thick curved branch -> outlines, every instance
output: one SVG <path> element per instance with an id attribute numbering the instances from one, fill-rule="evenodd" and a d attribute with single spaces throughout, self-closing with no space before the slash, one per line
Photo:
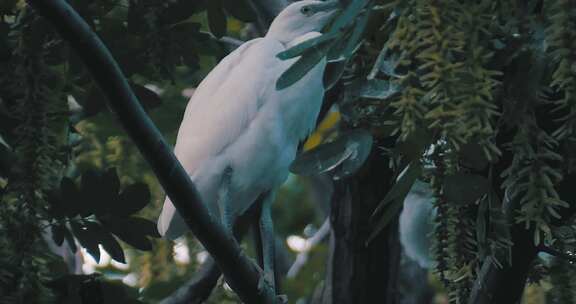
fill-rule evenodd
<path id="1" fill-rule="evenodd" d="M 513 244 L 511 248 L 511 264 L 505 262 L 501 267 L 494 262 L 494 259 L 501 261 L 507 261 L 507 257 L 508 253 L 504 250 L 495 252 L 493 256 L 485 259 L 474 285 L 467 304 L 502 304 L 517 303 L 521 299 L 529 271 L 534 260 L 540 251 L 546 251 L 546 249 L 535 245 L 533 238 L 534 230 L 524 228 L 524 223 L 516 223 L 511 225 L 511 239 Z M 517 199 L 505 205 L 505 212 L 508 223 L 514 223 L 514 215 L 520 206 L 520 202 Z M 571 175 L 566 176 L 559 186 L 559 191 L 561 196 L 566 195 L 576 180 L 576 175 Z M 576 214 L 576 206 L 571 206 L 570 208 L 562 210 L 561 217 L 556 224 L 561 225 L 571 218 Z"/>
<path id="2" fill-rule="evenodd" d="M 244 254 L 231 234 L 227 233 L 222 226 L 210 216 L 195 187 L 159 131 L 144 111 L 118 65 L 105 45 L 71 6 L 65 0 L 28 0 L 29 4 L 41 15 L 51 22 L 64 39 L 68 42 L 85 64 L 107 98 L 107 104 L 115 115 L 152 168 L 161 184 L 190 229 L 211 255 L 222 271 L 228 283 L 245 303 L 273 303 L 275 298 L 274 291 L 264 286 L 259 289 L 260 274 L 252 263 Z"/>
<path id="3" fill-rule="evenodd" d="M 467 304 L 502 304 L 517 303 L 521 297 L 532 262 L 536 258 L 538 251 L 533 244 L 532 231 L 525 230 L 523 225 L 515 225 L 512 229 L 512 240 L 514 244 L 511 249 L 511 264 L 505 263 L 501 267 L 494 262 L 494 257 L 500 261 L 506 261 L 505 253 L 496 253 L 496 256 L 487 258 L 484 260 L 474 285 L 469 299 Z"/>

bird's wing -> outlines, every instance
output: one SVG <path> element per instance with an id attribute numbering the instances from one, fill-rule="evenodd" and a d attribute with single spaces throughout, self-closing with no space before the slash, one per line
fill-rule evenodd
<path id="1" fill-rule="evenodd" d="M 274 88 L 275 81 L 286 68 L 286 63 L 275 57 L 284 47 L 281 43 L 273 39 L 265 38 L 259 38 L 246 43 L 222 60 L 200 84 L 189 102 L 178 134 L 175 152 L 189 174 L 193 174 L 200 164 L 217 155 L 240 135 L 247 127 L 257 113 L 259 108 L 267 101 L 263 96 L 266 89 Z"/>
<path id="2" fill-rule="evenodd" d="M 276 54 L 285 49 L 282 44 L 272 39 L 261 38 L 247 42 L 223 59 L 204 79 L 195 91 L 187 106 L 178 134 L 175 153 L 185 169 L 191 176 L 204 200 L 209 199 L 212 175 L 224 168 L 218 168 L 211 158 L 216 156 L 236 139 L 248 126 L 266 100 L 263 95 L 267 88 L 274 87 L 275 81 L 283 70 L 285 63 L 276 58 Z M 158 223 L 159 233 L 171 239 L 175 239 L 186 231 L 185 223 L 176 211 L 168 196 L 165 201 Z M 197 172 L 201 164 L 211 164 L 205 168 L 208 172 Z M 208 207 L 215 217 L 214 204 L 209 203 Z"/>

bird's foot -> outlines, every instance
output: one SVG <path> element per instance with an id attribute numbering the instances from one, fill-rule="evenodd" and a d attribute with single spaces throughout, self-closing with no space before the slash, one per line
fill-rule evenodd
<path id="1" fill-rule="evenodd" d="M 258 287 L 259 291 L 263 292 L 267 289 L 274 290 L 274 278 L 271 278 L 269 274 L 265 273 L 259 266 L 258 268 L 260 272 L 260 278 L 258 282 Z"/>
<path id="2" fill-rule="evenodd" d="M 259 274 L 258 288 L 261 292 L 265 290 L 263 288 L 267 286 L 267 285 L 265 284 L 270 282 L 266 282 L 265 276 L 266 276 L 264 271 L 257 262 L 253 259 L 249 259 L 252 263 L 254 267 Z"/>
<path id="3" fill-rule="evenodd" d="M 258 291 L 261 293 L 269 292 L 273 292 L 274 294 L 274 303 L 277 304 L 287 304 L 288 302 L 288 298 L 287 296 L 283 294 L 279 295 L 275 295 L 274 285 L 272 279 L 270 279 L 268 275 L 262 273 L 258 283 Z"/>
<path id="4" fill-rule="evenodd" d="M 260 278 L 258 282 L 258 289 L 260 293 L 270 291 L 275 293 L 275 288 L 273 274 L 267 273 L 263 270 L 255 260 L 250 259 L 258 273 L 260 274 Z M 275 304 L 287 304 L 288 300 L 287 296 L 283 294 L 279 295 L 275 295 Z"/>

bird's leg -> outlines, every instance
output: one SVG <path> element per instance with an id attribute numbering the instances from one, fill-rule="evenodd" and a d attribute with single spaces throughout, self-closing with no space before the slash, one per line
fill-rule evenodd
<path id="1" fill-rule="evenodd" d="M 232 173 L 232 168 L 227 166 L 225 170 L 224 170 L 220 186 L 218 193 L 218 205 L 220 210 L 221 222 L 224 227 L 228 232 L 232 232 L 232 226 L 230 214 L 230 192 Z"/>
<path id="2" fill-rule="evenodd" d="M 254 207 L 255 215 L 258 220 L 253 221 L 252 226 L 253 234 L 254 248 L 256 255 L 256 260 L 260 269 L 263 269 L 263 258 L 262 254 L 263 250 L 262 239 L 262 235 L 260 227 L 260 222 L 262 207 L 262 197 L 259 197 Z"/>
<path id="3" fill-rule="evenodd" d="M 275 192 L 269 191 L 264 197 L 262 201 L 261 211 L 259 225 L 260 223 L 260 230 L 262 246 L 262 254 L 263 268 L 266 281 L 269 283 L 272 290 L 275 290 L 274 265 L 275 251 L 274 253 L 275 240 L 272 217 L 271 216 L 271 210 L 275 197 Z"/>

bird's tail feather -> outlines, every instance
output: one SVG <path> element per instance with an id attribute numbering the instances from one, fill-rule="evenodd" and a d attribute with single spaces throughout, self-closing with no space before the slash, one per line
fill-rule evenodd
<path id="1" fill-rule="evenodd" d="M 186 224 L 168 197 L 166 197 L 157 225 L 158 232 L 165 238 L 173 240 L 183 235 L 187 230 Z"/>
<path id="2" fill-rule="evenodd" d="M 208 171 L 200 169 L 195 174 L 190 176 L 208 210 L 213 216 L 217 217 L 219 214 L 218 206 L 214 203 L 216 200 L 216 194 L 218 187 L 219 175 L 214 173 L 213 171 L 218 172 L 218 168 L 214 169 L 215 166 L 208 166 Z M 170 197 L 166 197 L 157 225 L 158 232 L 165 238 L 173 240 L 181 236 L 189 230 L 183 218 L 178 212 L 169 198 Z"/>

